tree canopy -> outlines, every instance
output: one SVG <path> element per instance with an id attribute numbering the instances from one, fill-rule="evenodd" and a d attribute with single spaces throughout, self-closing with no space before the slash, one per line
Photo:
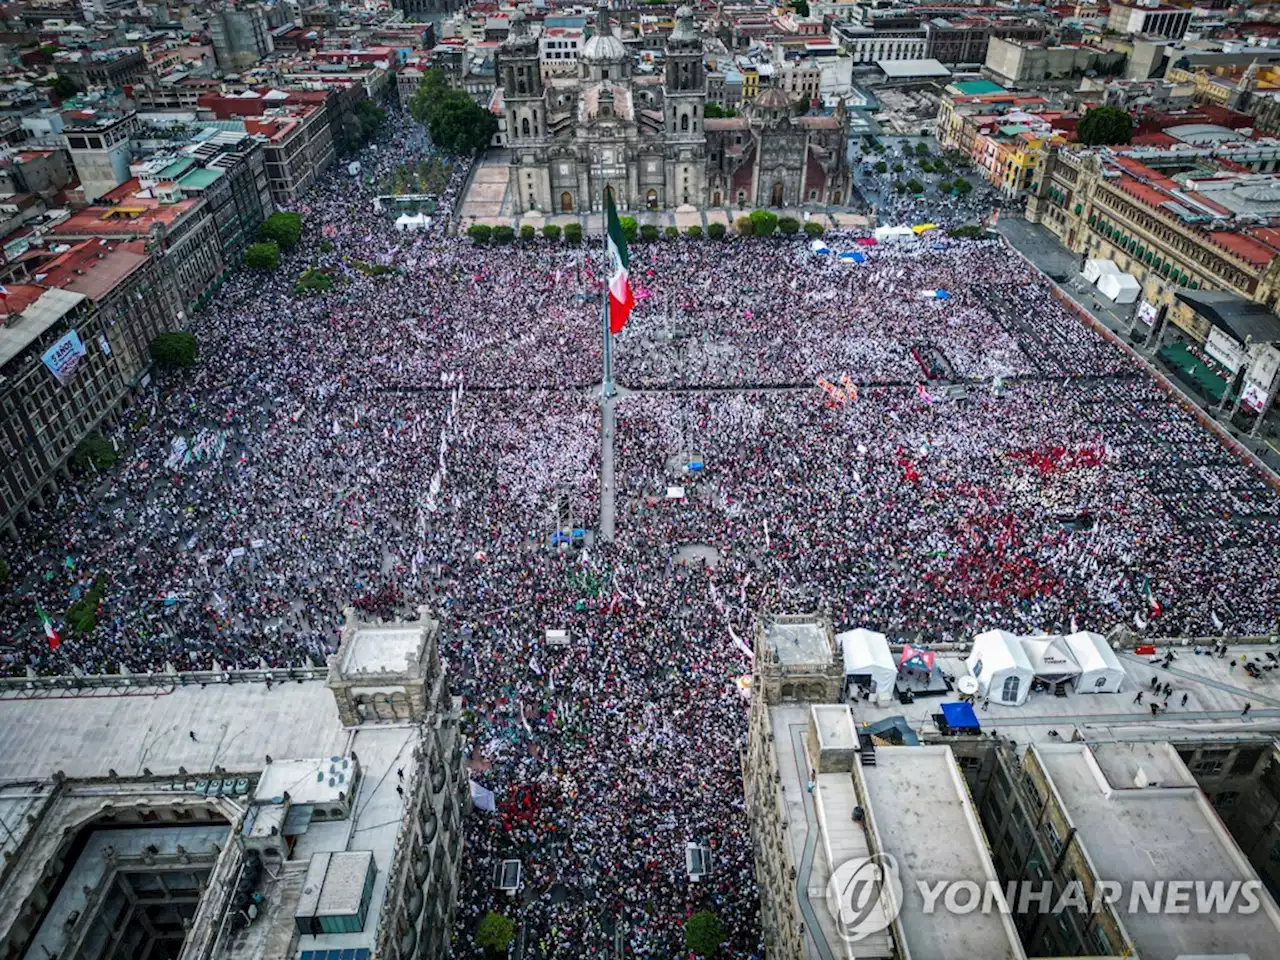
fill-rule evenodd
<path id="1" fill-rule="evenodd" d="M 265 242 L 275 242 L 281 250 L 289 250 L 300 241 L 302 229 L 302 219 L 300 214 L 281 211 L 277 211 L 269 216 L 260 226 L 258 232 L 258 240 Z"/>
<path id="2" fill-rule="evenodd" d="M 1080 121 L 1077 127 L 1077 139 L 1084 145 L 1105 145 L 1126 144 L 1130 142 L 1132 135 L 1132 119 L 1127 112 L 1119 108 L 1108 106 L 1101 106 L 1090 109 Z"/>
<path id="3" fill-rule="evenodd" d="M 195 364 L 197 352 L 197 342 L 194 334 L 184 331 L 158 333 L 150 343 L 149 351 L 153 360 L 162 366 L 175 367 L 189 367 Z"/>
<path id="4" fill-rule="evenodd" d="M 275 270 L 280 264 L 280 248 L 274 241 L 254 243 L 245 249 L 245 265 L 251 269 L 262 270 Z"/>
<path id="5" fill-rule="evenodd" d="M 433 142 L 442 149 L 459 154 L 471 154 L 485 147 L 497 130 L 497 119 L 487 110 L 479 106 L 463 91 L 450 88 L 444 72 L 438 68 L 428 70 L 410 102 L 409 110 L 414 119 L 426 126 Z"/>
<path id="6" fill-rule="evenodd" d="M 494 911 L 489 911 L 481 920 L 477 928 L 476 937 L 476 943 L 491 954 L 505 955 L 515 935 L 516 931 L 514 922 L 505 916 Z"/>
<path id="7" fill-rule="evenodd" d="M 686 944 L 691 952 L 703 957 L 711 957 L 718 951 L 724 940 L 724 932 L 718 919 L 713 913 L 704 910 L 693 914 L 686 920 L 685 927 Z"/>

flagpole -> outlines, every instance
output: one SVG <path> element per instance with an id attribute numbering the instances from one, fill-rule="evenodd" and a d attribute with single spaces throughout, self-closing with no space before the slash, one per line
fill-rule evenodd
<path id="1" fill-rule="evenodd" d="M 602 274 L 605 279 L 602 300 L 603 373 L 602 378 L 602 397 L 607 398 L 613 397 L 616 393 L 613 375 L 612 336 L 610 329 L 609 302 L 609 285 L 608 281 L 610 270 L 608 247 L 607 203 L 608 186 L 605 178 L 603 150 L 600 154 L 601 205 L 602 249 L 604 268 Z"/>

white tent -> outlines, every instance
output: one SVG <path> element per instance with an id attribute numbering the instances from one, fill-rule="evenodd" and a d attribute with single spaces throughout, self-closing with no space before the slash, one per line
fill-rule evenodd
<path id="1" fill-rule="evenodd" d="M 431 225 L 431 218 L 425 214 L 412 215 L 408 213 L 403 213 L 395 222 L 395 228 L 400 231 L 411 230 L 426 230 Z"/>
<path id="2" fill-rule="evenodd" d="M 996 702 L 1011 705 L 1020 705 L 1025 702 L 1029 694 L 1034 672 L 1018 638 L 1004 630 L 991 630 L 975 636 L 973 650 L 965 661 L 966 668 L 979 684 L 979 694 Z"/>
<path id="3" fill-rule="evenodd" d="M 1126 273 L 1106 273 L 1100 277 L 1097 284 L 1099 292 L 1117 303 L 1124 304 L 1136 302 L 1142 288 L 1135 278 Z"/>
<path id="4" fill-rule="evenodd" d="M 1103 275 L 1119 273 L 1119 267 L 1112 261 L 1105 258 L 1094 258 L 1087 261 L 1082 274 L 1085 280 L 1092 284 L 1096 283 Z"/>
<path id="5" fill-rule="evenodd" d="M 846 680 L 858 678 L 850 682 L 870 686 L 872 702 L 884 704 L 891 701 L 898 670 L 885 635 L 864 629 L 857 629 L 838 634 L 835 639 L 842 646 Z"/>
<path id="6" fill-rule="evenodd" d="M 908 226 L 883 226 L 875 229 L 873 235 L 878 242 L 887 243 L 906 241 L 913 241 L 917 239 L 916 233 Z"/>
<path id="7" fill-rule="evenodd" d="M 1090 631 L 1079 631 L 1063 638 L 1077 661 L 1081 671 L 1075 685 L 1077 693 L 1120 693 L 1126 673 L 1112 649 L 1103 636 Z"/>
<path id="8" fill-rule="evenodd" d="M 1036 679 L 1055 684 L 1078 677 L 1081 670 L 1064 638 L 1059 636 L 1035 636 L 1021 638 L 1023 650 L 1031 664 Z"/>

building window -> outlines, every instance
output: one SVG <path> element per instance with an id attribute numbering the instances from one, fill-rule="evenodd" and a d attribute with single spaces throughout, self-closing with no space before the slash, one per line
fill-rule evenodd
<path id="1" fill-rule="evenodd" d="M 1223 791 L 1214 797 L 1214 805 L 1222 810 L 1234 808 L 1238 803 L 1240 795 L 1237 791 Z"/>

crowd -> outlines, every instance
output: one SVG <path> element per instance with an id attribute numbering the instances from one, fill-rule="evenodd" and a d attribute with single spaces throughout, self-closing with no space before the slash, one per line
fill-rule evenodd
<path id="1" fill-rule="evenodd" d="M 812 252 L 806 241 L 668 241 L 632 249 L 639 304 L 617 346 L 618 380 L 642 392 L 619 401 L 616 447 L 616 539 L 575 552 L 548 545 L 559 524 L 595 528 L 601 501 L 598 310 L 602 268 L 594 248 L 539 243 L 488 250 L 442 233 L 467 171 L 459 164 L 431 233 L 404 235 L 371 209 L 372 186 L 341 167 L 305 200 L 306 238 L 275 275 L 236 275 L 193 322 L 202 354 L 194 371 L 163 376 L 116 434 L 122 461 L 105 474 L 84 476 L 42 514 L 25 549 L 10 557 L 11 587 L 0 600 L 5 674 L 319 664 L 334 649 L 347 604 L 376 616 L 409 615 L 421 603 L 441 612 L 450 681 L 465 704 L 474 778 L 499 796 L 498 812 L 469 817 L 460 939 L 467 943 L 485 909 L 510 909 L 490 888 L 497 859 L 521 858 L 527 882 L 518 906 L 534 956 L 603 956 L 620 937 L 638 958 L 678 956 L 683 921 L 693 909 L 714 909 L 728 932 L 727 957 L 760 957 L 760 930 L 737 752 L 745 733 L 745 704 L 733 678 L 749 670 L 741 642 L 760 606 L 797 611 L 828 603 L 837 622 L 938 641 L 997 626 L 1025 632 L 1149 620 L 1141 582 L 1153 583 L 1164 608 L 1159 633 L 1275 630 L 1277 498 L 1125 358 L 1065 312 L 1021 262 L 996 243 L 947 242 L 871 248 L 857 267 Z M 361 158 L 373 183 L 426 145 L 405 119 L 393 115 L 390 132 Z M 98 625 L 89 636 L 71 635 L 60 615 L 97 580 L 104 593 Z M 685 842 L 712 846 L 716 872 L 701 885 L 685 878 Z M 333 292 L 297 298 L 292 283 L 308 265 L 332 273 Z M 925 354 L 967 387 L 967 398 L 923 380 Z M 34 616 L 46 609 L 65 636 L 51 651 Z M 568 630 L 569 647 L 544 647 L 546 629 Z M 693 386 L 740 388 L 738 393 L 671 393 Z M 816 377 L 842 385 L 840 398 L 813 388 Z M 374 276 L 356 261 L 394 267 L 393 276 Z M 687 547 L 716 562 L 685 562 Z"/>

